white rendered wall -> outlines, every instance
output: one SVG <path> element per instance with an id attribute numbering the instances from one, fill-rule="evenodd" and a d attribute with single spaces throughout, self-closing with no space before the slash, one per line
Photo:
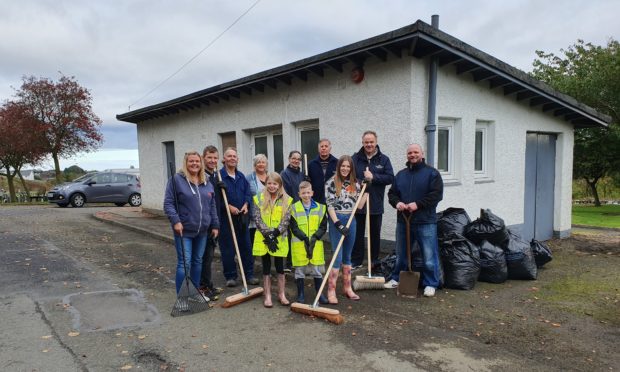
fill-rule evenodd
<path id="1" fill-rule="evenodd" d="M 276 91 L 266 86 L 264 93 L 255 92 L 250 96 L 242 94 L 241 99 L 234 99 L 176 115 L 140 123 L 138 127 L 139 150 L 144 208 L 161 210 L 166 176 L 163 141 L 175 141 L 177 168 L 181 163 L 184 153 L 192 148 L 200 152 L 208 143 L 222 148 L 218 134 L 235 130 L 240 160 L 240 171 L 251 172 L 251 131 L 256 128 L 271 127 L 282 128 L 285 163 L 288 151 L 299 148 L 294 122 L 318 118 L 321 136 L 332 140 L 333 155 L 353 154 L 361 148 L 361 134 L 366 130 L 376 130 L 381 151 L 391 159 L 395 172 L 403 168 L 406 160 L 406 146 L 414 141 L 426 148 L 425 127 L 427 120 L 428 60 L 389 57 L 388 62 L 366 61 L 364 82 L 353 84 L 349 78 L 350 65 L 345 65 L 343 74 L 327 69 L 323 78 L 310 74 L 307 83 L 294 79 L 291 86 L 279 83 Z M 461 125 L 461 154 L 455 158 L 460 162 L 461 172 L 458 181 L 445 185 L 444 199 L 437 210 L 453 207 L 464 207 L 474 220 L 480 208 L 490 208 L 510 225 L 523 224 L 525 147 L 526 131 L 536 131 L 559 134 L 556 146 L 555 231 L 570 230 L 571 179 L 573 134 L 571 125 L 526 104 L 517 102 L 513 95 L 506 97 L 501 89 L 490 90 L 487 83 L 474 83 L 469 74 L 456 75 L 453 66 L 445 66 L 438 71 L 437 116 L 458 118 Z M 490 182 L 477 183 L 473 174 L 475 120 L 494 121 L 495 158 L 493 176 Z M 386 199 L 382 239 L 393 240 L 395 228 L 395 214 Z"/>

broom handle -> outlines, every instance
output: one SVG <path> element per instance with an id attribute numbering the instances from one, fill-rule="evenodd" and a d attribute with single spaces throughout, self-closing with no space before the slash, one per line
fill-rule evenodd
<path id="1" fill-rule="evenodd" d="M 222 194 L 225 204 L 227 215 L 231 230 L 231 233 L 240 269 L 244 288 L 244 293 L 248 294 L 248 289 L 244 271 L 242 260 L 239 249 L 232 218 L 227 197 L 226 190 L 222 189 Z M 218 171 L 217 173 L 219 182 L 222 182 L 221 173 Z"/>
<path id="2" fill-rule="evenodd" d="M 371 260 L 372 262 L 371 255 L 371 247 L 370 226 L 370 210 L 369 201 L 370 197 L 366 201 L 366 231 L 368 236 L 367 240 L 368 266 L 368 278 L 372 278 L 371 267 Z"/>
<path id="3" fill-rule="evenodd" d="M 345 236 L 341 235 L 339 242 L 330 262 L 329 266 L 324 277 L 320 287 L 313 302 L 312 307 L 316 308 L 320 297 L 325 286 L 327 282 L 329 274 L 334 264 L 345 238 Z M 352 212 L 347 222 L 346 227 L 349 228 L 353 220 L 356 211 L 359 204 L 364 195 L 365 190 L 367 185 L 363 183 L 358 199 L 357 199 Z"/>
<path id="4" fill-rule="evenodd" d="M 304 154 L 304 172 L 305 176 L 308 176 L 308 167 L 307 158 L 307 154 Z"/>

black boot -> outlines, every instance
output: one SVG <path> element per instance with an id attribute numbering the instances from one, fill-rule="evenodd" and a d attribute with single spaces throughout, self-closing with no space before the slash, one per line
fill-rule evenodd
<path id="1" fill-rule="evenodd" d="M 294 281 L 296 281 L 297 289 L 298 293 L 296 301 L 298 303 L 305 303 L 304 288 L 304 278 L 299 278 Z"/>
<path id="2" fill-rule="evenodd" d="M 322 278 L 314 278 L 315 289 L 318 293 L 319 288 L 320 289 L 322 282 Z M 327 304 L 329 303 L 326 297 L 322 294 L 321 294 L 319 298 L 319 303 L 322 304 Z"/>

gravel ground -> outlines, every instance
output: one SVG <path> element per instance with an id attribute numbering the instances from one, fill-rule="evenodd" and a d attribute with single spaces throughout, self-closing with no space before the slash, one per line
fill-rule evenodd
<path id="1" fill-rule="evenodd" d="M 540 271 L 536 281 L 511 281 L 501 284 L 478 283 L 472 291 L 439 290 L 435 298 L 400 299 L 392 290 L 361 291 L 362 301 L 354 302 L 341 298 L 338 308 L 346 319 L 343 325 L 335 326 L 320 320 L 295 314 L 281 307 L 266 311 L 259 300 L 230 309 L 220 309 L 218 305 L 208 313 L 212 320 L 198 319 L 199 315 L 172 320 L 166 313 L 175 297 L 172 281 L 176 254 L 170 244 L 147 234 L 130 231 L 92 219 L 92 214 L 109 208 L 62 209 L 49 206 L 0 208 L 0 233 L 12 239 L 33 238 L 33 249 L 40 250 L 43 242 L 59 248 L 83 267 L 103 279 L 84 281 L 85 290 L 108 288 L 138 288 L 162 314 L 161 325 L 149 327 L 149 348 L 136 340 L 140 330 L 122 332 L 122 338 L 134 334 L 126 354 L 98 346 L 97 353 L 120 358 L 116 365 L 140 366 L 145 370 L 170 370 L 199 365 L 200 361 L 210 361 L 213 370 L 224 370 L 235 367 L 251 370 L 313 370 L 326 368 L 336 360 L 343 370 L 430 370 L 447 371 L 600 370 L 620 370 L 620 357 L 616 349 L 620 341 L 620 231 L 579 229 L 570 239 L 549 241 L 555 259 Z M 52 281 L 71 286 L 80 284 L 80 277 L 53 278 L 36 271 L 27 282 L 19 283 L 1 280 L 3 297 L 34 288 L 42 293 L 33 295 L 60 335 L 71 328 L 61 323 L 69 318 L 58 307 L 57 297 L 52 293 L 45 294 L 43 287 Z M 83 348 L 112 340 L 117 333 L 112 332 L 98 340 L 79 345 L 64 337 L 58 337 L 78 361 L 96 357 Z M 104 361 L 82 362 L 82 370 L 106 370 Z M 223 286 L 220 262 L 214 262 L 216 285 Z M 214 333 L 208 343 L 194 337 L 204 331 Z M 171 340 L 184 332 L 193 336 L 182 343 Z M 295 290 L 289 277 L 288 292 L 292 300 Z M 223 297 L 239 292 L 237 288 L 224 292 Z M 202 353 L 189 352 L 194 347 L 199 348 L 202 341 Z M 243 347 L 245 352 L 235 352 L 237 347 Z M 296 342 L 309 350 L 301 351 Z"/>

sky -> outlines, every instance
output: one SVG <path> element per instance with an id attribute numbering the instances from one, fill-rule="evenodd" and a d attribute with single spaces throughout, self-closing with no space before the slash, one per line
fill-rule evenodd
<path id="1" fill-rule="evenodd" d="M 0 89 L 0 102 L 12 99 L 24 76 L 46 77 L 57 81 L 61 74 L 72 76 L 93 94 L 93 111 L 102 119 L 103 146 L 97 151 L 61 161 L 61 169 L 76 164 L 88 170 L 138 166 L 136 125 L 117 121 L 115 115 L 161 102 L 317 54 L 412 24 L 419 20 L 431 24 L 431 15 L 439 14 L 439 29 L 523 71 L 531 71 L 536 49 L 557 54 L 580 39 L 604 46 L 610 38 L 620 39 L 620 0 L 503 0 L 418 0 L 261 0 L 231 28 L 201 54 L 152 93 L 146 95 L 194 57 L 258 0 L 112 0 L 100 1 L 38 0 L 20 1 L 0 0 Z M 41 167 L 52 168 L 49 161 Z"/>

